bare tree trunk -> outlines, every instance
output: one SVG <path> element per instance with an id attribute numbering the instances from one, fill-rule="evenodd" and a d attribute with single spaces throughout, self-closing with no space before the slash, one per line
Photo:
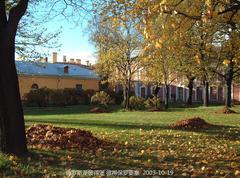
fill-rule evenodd
<path id="1" fill-rule="evenodd" d="M 165 99 L 164 103 L 165 109 L 168 109 L 169 107 L 169 85 L 166 84 L 165 87 Z"/>
<path id="2" fill-rule="evenodd" d="M 188 83 L 189 81 L 188 85 L 189 91 L 189 95 L 187 101 L 187 105 L 192 105 L 192 99 L 193 87 L 193 83 L 195 79 L 195 77 L 187 77 L 188 79 Z"/>
<path id="3" fill-rule="evenodd" d="M 24 119 L 21 100 L 20 96 L 18 78 L 15 63 L 15 38 L 18 25 L 21 18 L 24 14 L 27 8 L 28 0 L 20 0 L 16 6 L 12 7 L 8 15 L 6 12 L 6 7 L 5 1 L 0 1 L 0 64 L 1 68 L 0 73 L 0 123 L 1 121 L 0 132 L 1 136 L 0 137 L 0 151 L 20 155 L 25 154 L 27 151 L 25 130 Z"/>
<path id="4" fill-rule="evenodd" d="M 123 85 L 123 96 L 124 98 L 123 103 L 123 107 L 126 108 L 127 98 L 127 90 L 126 85 Z"/>
<path id="5" fill-rule="evenodd" d="M 153 95 L 157 97 L 158 94 L 160 90 L 160 88 L 157 84 L 155 87 L 154 85 L 154 90 Z"/>
<path id="6" fill-rule="evenodd" d="M 209 82 L 205 80 L 204 82 L 204 86 L 203 95 L 204 93 L 203 100 L 203 106 L 208 107 L 209 105 Z"/>
<path id="7" fill-rule="evenodd" d="M 233 69 L 233 63 L 230 63 L 227 68 L 225 76 L 226 86 L 226 93 L 225 106 L 227 107 L 231 107 L 232 101 L 232 94 L 231 96 L 232 90 L 232 85 L 234 72 Z"/>
<path id="8" fill-rule="evenodd" d="M 5 152 L 7 152 L 6 147 L 6 137 L 5 128 L 6 124 L 5 123 L 5 119 L 2 106 L 4 105 L 2 104 L 0 104 L 0 108 L 1 106 L 0 111 L 0 151 Z M 0 90 L 0 92 L 1 94 L 2 92 Z M 0 89 L 1 90 L 1 86 Z M 1 99 L 0 101 L 1 103 Z"/>
<path id="9" fill-rule="evenodd" d="M 5 125 L 1 126 L 1 130 L 2 129 L 1 133 L 3 133 L 2 138 L 6 146 L 2 147 L 6 149 L 1 150 L 9 153 L 19 154 L 18 155 L 26 153 L 27 149 L 26 144 L 26 139 L 24 121 L 22 106 L 20 95 L 19 88 L 17 73 L 15 65 L 15 48 L 14 43 L 5 40 L 0 42 L 0 56 L 1 54 L 0 65 L 2 67 L 0 71 L 0 84 L 1 90 L 0 89 L 1 100 L 0 104 L 1 122 Z"/>
<path id="10" fill-rule="evenodd" d="M 225 106 L 227 107 L 231 107 L 232 101 L 231 93 L 232 91 L 232 82 L 233 81 L 229 80 L 227 81 L 226 82 L 226 93 Z"/>
<path id="11" fill-rule="evenodd" d="M 129 97 L 130 99 L 130 90 L 128 85 L 129 84 L 123 86 L 123 92 L 124 98 L 123 105 L 124 109 L 125 109 L 129 110 L 130 108 Z"/>
<path id="12" fill-rule="evenodd" d="M 131 81 L 130 80 L 127 80 L 126 84 L 127 83 L 124 87 L 124 108 L 128 110 L 130 109 L 130 101 L 129 103 L 131 88 Z"/>
<path id="13" fill-rule="evenodd" d="M 130 88 L 126 87 L 126 100 L 125 109 L 129 110 L 130 106 L 129 101 L 129 89 Z"/>

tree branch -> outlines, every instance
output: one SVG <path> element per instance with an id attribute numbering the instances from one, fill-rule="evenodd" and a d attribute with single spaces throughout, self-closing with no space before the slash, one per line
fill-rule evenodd
<path id="1" fill-rule="evenodd" d="M 180 15 L 189 19 L 194 20 L 201 20 L 201 16 L 192 16 L 182 12 L 175 10 L 174 10 L 177 14 L 175 15 Z M 173 14 L 173 10 L 169 11 L 164 11 L 162 12 L 168 14 L 172 15 Z"/>
<path id="2" fill-rule="evenodd" d="M 234 74 L 239 72 L 240 70 L 240 68 L 237 69 L 233 71 Z"/>
<path id="3" fill-rule="evenodd" d="M 212 69 L 211 72 L 215 73 L 216 74 L 217 74 L 223 78 L 226 78 L 226 75 L 224 75 L 217 71 Z"/>
<path id="4" fill-rule="evenodd" d="M 218 13 L 219 15 L 229 12 L 236 11 L 240 10 L 240 2 L 236 0 L 237 1 L 235 1 L 232 3 L 233 5 L 223 11 L 222 11 Z"/>
<path id="5" fill-rule="evenodd" d="M 234 73 L 233 78 L 240 76 L 240 68 L 237 69 L 232 72 Z"/>
<path id="6" fill-rule="evenodd" d="M 169 83 L 170 86 L 176 79 L 177 78 L 173 78 Z"/>
<path id="7" fill-rule="evenodd" d="M 239 76 L 240 76 L 240 73 L 237 74 L 232 77 L 235 78 Z"/>

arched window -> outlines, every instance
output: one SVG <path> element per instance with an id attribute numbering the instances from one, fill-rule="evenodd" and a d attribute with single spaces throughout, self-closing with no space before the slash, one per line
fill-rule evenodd
<path id="1" fill-rule="evenodd" d="M 140 92 L 141 92 L 141 96 L 142 98 L 146 98 L 146 88 L 143 86 L 142 85 Z"/>
<path id="2" fill-rule="evenodd" d="M 31 90 L 38 90 L 39 88 L 38 84 L 34 83 L 33 85 L 32 83 Z"/>

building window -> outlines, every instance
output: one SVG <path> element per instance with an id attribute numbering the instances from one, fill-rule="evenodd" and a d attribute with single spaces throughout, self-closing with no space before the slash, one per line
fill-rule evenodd
<path id="1" fill-rule="evenodd" d="M 64 69 L 64 74 L 68 74 L 69 72 L 69 66 L 65 66 Z"/>
<path id="2" fill-rule="evenodd" d="M 33 85 L 32 83 L 31 90 L 38 90 L 39 88 L 38 84 L 34 83 Z"/>
<path id="3" fill-rule="evenodd" d="M 83 90 L 82 85 L 83 84 L 76 84 L 76 89 L 80 91 Z"/>
<path id="4" fill-rule="evenodd" d="M 175 102 L 176 100 L 176 94 L 171 94 L 171 101 Z"/>
<path id="5" fill-rule="evenodd" d="M 183 100 L 183 88 L 182 87 L 178 87 L 178 98 L 179 100 Z"/>
<path id="6" fill-rule="evenodd" d="M 224 98 L 223 87 L 218 87 L 218 99 L 219 101 L 223 101 Z"/>
<path id="7" fill-rule="evenodd" d="M 82 84 L 76 84 L 76 92 L 79 96 L 82 92 L 83 88 L 82 89 Z"/>
<path id="8" fill-rule="evenodd" d="M 197 93 L 197 101 L 202 101 L 203 97 L 203 92 L 201 87 L 197 87 L 196 91 Z"/>
<path id="9" fill-rule="evenodd" d="M 142 98 L 146 98 L 146 91 L 145 87 L 141 87 L 141 96 Z"/>
<path id="10" fill-rule="evenodd" d="M 217 87 L 210 87 L 210 99 L 213 100 L 217 100 Z"/>
<path id="11" fill-rule="evenodd" d="M 154 86 L 151 86 L 150 89 L 150 94 L 153 95 L 154 93 Z"/>

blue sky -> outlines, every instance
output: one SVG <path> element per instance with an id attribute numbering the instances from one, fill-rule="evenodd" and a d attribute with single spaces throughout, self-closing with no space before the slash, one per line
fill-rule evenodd
<path id="1" fill-rule="evenodd" d="M 45 25 L 48 29 L 50 31 L 54 31 L 62 27 L 62 32 L 60 35 L 60 39 L 59 43 L 63 45 L 60 47 L 60 51 L 59 49 L 51 49 L 53 53 L 54 51 L 58 52 L 58 57 L 59 61 L 61 61 L 63 57 L 63 55 L 67 55 L 67 59 L 73 58 L 77 59 L 82 59 L 83 64 L 88 59 L 91 63 L 95 63 L 96 59 L 95 54 L 95 50 L 94 45 L 89 42 L 89 35 L 87 32 L 87 22 L 83 22 L 79 25 L 74 24 L 69 22 L 65 19 L 61 18 L 54 18 L 56 19 L 52 20 Z M 49 59 L 51 59 L 51 56 L 49 56 Z"/>

